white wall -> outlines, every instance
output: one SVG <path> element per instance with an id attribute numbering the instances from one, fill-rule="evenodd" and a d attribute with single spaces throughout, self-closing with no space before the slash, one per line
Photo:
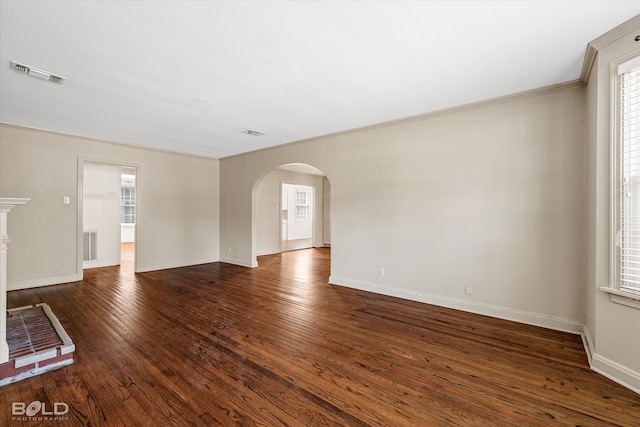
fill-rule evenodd
<path id="1" fill-rule="evenodd" d="M 123 243 L 130 243 L 135 242 L 135 224 L 121 224 L 121 238 L 120 242 Z"/>
<path id="2" fill-rule="evenodd" d="M 83 262 L 83 268 L 91 268 L 116 265 L 120 265 L 120 197 L 121 175 L 119 166 L 90 163 L 85 163 L 83 175 L 83 232 L 96 232 L 97 236 L 96 243 L 97 259 Z"/>
<path id="3" fill-rule="evenodd" d="M 279 164 L 302 162 L 322 170 L 331 181 L 332 283 L 578 332 L 584 320 L 585 244 L 585 139 L 584 88 L 572 86 L 563 90 L 546 90 L 476 106 L 277 147 L 221 160 L 221 252 L 227 251 L 221 260 L 242 265 L 256 265 L 256 226 L 254 184 Z M 473 285 L 473 295 L 464 295 L 465 284 Z M 378 277 L 378 268 L 385 268 L 385 278 Z"/>
<path id="4" fill-rule="evenodd" d="M 599 288 L 613 286 L 610 267 L 611 232 L 610 223 L 611 143 L 612 139 L 611 108 L 611 63 L 634 53 L 640 55 L 640 48 L 634 39 L 640 31 L 640 17 L 636 17 L 625 31 L 613 30 L 593 43 L 599 49 L 587 85 L 587 201 L 587 270 L 586 321 L 585 334 L 589 343 L 590 359 L 593 368 L 640 393 L 640 334 L 637 329 L 640 324 L 640 310 L 612 302 L 607 294 Z"/>
<path id="5" fill-rule="evenodd" d="M 78 195 L 78 157 L 120 164 L 134 164 L 138 166 L 138 240 L 136 247 L 138 271 L 146 271 L 215 261 L 219 260 L 219 161 L 128 146 L 79 137 L 0 124 L 0 196 L 5 197 L 32 197 L 30 204 L 12 219 L 9 232 L 12 237 L 11 257 L 9 261 L 9 290 L 78 280 L 83 273 L 78 264 L 77 248 L 79 239 Z M 63 196 L 71 196 L 71 204 L 63 204 Z"/>
<path id="6" fill-rule="evenodd" d="M 283 182 L 300 184 L 313 187 L 316 195 L 316 201 L 314 205 L 315 229 L 312 234 L 314 238 L 313 245 L 317 247 L 322 246 L 324 205 L 320 198 L 323 194 L 323 177 L 279 170 L 272 170 L 257 184 L 255 192 L 255 202 L 256 252 L 257 256 L 281 252 L 280 219 L 280 189 Z"/>
<path id="7" fill-rule="evenodd" d="M 325 177 L 323 177 L 323 211 L 322 209 L 323 217 L 323 237 L 322 241 L 323 245 L 330 246 L 331 244 L 331 185 L 329 180 Z"/>

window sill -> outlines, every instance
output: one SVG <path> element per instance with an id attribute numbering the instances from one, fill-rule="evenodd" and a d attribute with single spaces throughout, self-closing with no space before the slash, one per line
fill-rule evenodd
<path id="1" fill-rule="evenodd" d="M 634 308 L 640 309 L 640 293 L 636 293 L 632 291 L 621 291 L 617 289 L 608 287 L 601 287 L 600 290 L 605 292 L 609 294 L 610 300 L 615 303 L 620 304 Z"/>

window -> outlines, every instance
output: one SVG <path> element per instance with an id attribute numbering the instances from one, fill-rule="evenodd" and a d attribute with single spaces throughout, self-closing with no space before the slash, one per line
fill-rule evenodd
<path id="1" fill-rule="evenodd" d="M 305 221 L 309 220 L 309 197 L 310 195 L 308 191 L 296 190 L 296 221 Z"/>
<path id="2" fill-rule="evenodd" d="M 135 176 L 127 175 L 122 174 L 122 178 L 120 203 L 121 209 L 121 224 L 135 224 L 135 203 L 136 199 L 135 190 Z"/>
<path id="3" fill-rule="evenodd" d="M 616 87 L 617 102 L 615 166 L 615 188 L 614 195 L 616 216 L 615 280 L 616 286 L 619 291 L 640 295 L 640 57 L 618 65 Z"/>

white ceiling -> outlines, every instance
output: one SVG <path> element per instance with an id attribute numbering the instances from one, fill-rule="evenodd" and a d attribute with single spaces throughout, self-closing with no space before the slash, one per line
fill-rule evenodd
<path id="1" fill-rule="evenodd" d="M 640 13 L 640 1 L 279 1 L 0 1 L 0 122 L 4 122 L 130 144 L 218 158 L 410 116 L 572 80 L 579 78 L 587 43 Z M 10 70 L 12 59 L 68 78 L 61 86 Z M 268 133 L 260 138 L 241 133 L 248 128 Z"/>

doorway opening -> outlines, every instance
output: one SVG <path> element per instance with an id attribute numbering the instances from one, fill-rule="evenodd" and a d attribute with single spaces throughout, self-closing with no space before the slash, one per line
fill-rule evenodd
<path id="1" fill-rule="evenodd" d="M 311 165 L 300 163 L 290 163 L 278 166 L 258 179 L 254 185 L 252 197 L 252 266 L 258 266 L 257 257 L 306 248 L 327 248 L 331 246 L 331 186 L 328 178 L 322 171 Z M 311 227 L 301 231 L 295 228 L 304 224 Z"/>
<path id="2" fill-rule="evenodd" d="M 131 271 L 135 271 L 136 204 L 136 187 L 137 167 L 107 163 L 91 162 L 83 162 L 82 169 L 82 269 L 119 265 Z"/>
<path id="3" fill-rule="evenodd" d="M 315 196 L 314 187 L 303 185 L 288 184 L 283 182 L 281 186 L 281 251 L 287 251 L 305 249 L 313 247 L 313 236 L 315 216 L 314 214 Z"/>
<path id="4" fill-rule="evenodd" d="M 121 248 L 120 263 L 121 267 L 130 270 L 134 270 L 135 260 L 135 243 L 136 211 L 136 168 L 124 168 L 121 172 L 120 203 L 120 228 L 121 232 L 120 237 Z"/>

